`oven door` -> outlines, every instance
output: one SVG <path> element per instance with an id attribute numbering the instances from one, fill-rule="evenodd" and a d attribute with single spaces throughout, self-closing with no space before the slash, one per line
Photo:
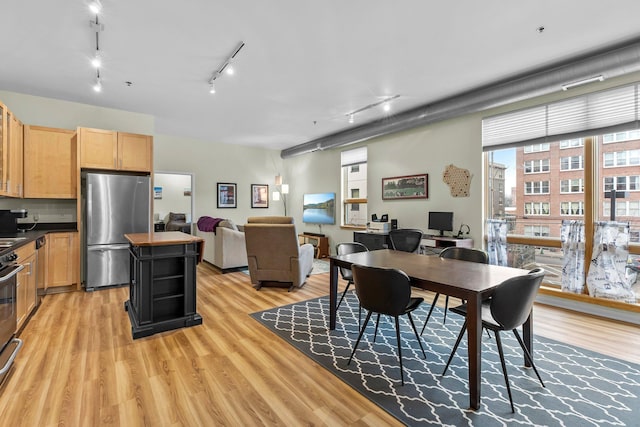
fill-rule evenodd
<path id="1" fill-rule="evenodd" d="M 13 264 L 0 269 L 0 349 L 0 383 L 2 383 L 22 345 L 22 341 L 14 337 L 16 326 L 16 274 L 25 267 L 21 265 Z"/>

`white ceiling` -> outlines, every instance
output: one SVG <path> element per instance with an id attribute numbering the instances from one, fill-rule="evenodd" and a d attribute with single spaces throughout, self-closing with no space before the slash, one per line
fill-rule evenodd
<path id="1" fill-rule="evenodd" d="M 400 97 L 392 102 L 392 114 L 440 99 L 639 36 L 640 0 L 619 0 L 614 3 L 591 0 L 457 0 L 334 0 L 314 1 L 288 0 L 236 0 L 227 2 L 208 0 L 103 0 L 104 14 L 99 20 L 106 26 L 99 39 L 104 61 L 102 72 L 103 93 L 94 93 L 95 71 L 88 62 L 95 48 L 95 38 L 88 22 L 95 17 L 87 9 L 88 0 L 24 0 L 4 2 L 0 9 L 0 89 L 154 115 L 157 134 L 176 135 L 209 141 L 279 149 L 291 147 L 350 127 L 345 114 L 399 93 Z M 221 76 L 217 81 L 217 93 L 211 96 L 207 81 L 242 40 L 246 45 L 235 58 L 236 76 Z M 385 114 L 378 107 L 357 115 L 354 125 L 380 118 Z"/>

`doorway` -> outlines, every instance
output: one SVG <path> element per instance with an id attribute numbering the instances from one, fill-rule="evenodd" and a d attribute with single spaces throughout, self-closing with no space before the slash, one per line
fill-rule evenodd
<path id="1" fill-rule="evenodd" d="M 155 172 L 153 184 L 153 207 L 154 231 L 163 231 L 169 219 L 170 213 L 184 214 L 186 224 L 192 229 L 192 216 L 194 207 L 194 203 L 192 194 L 193 188 L 193 174 L 189 173 L 173 172 Z"/>

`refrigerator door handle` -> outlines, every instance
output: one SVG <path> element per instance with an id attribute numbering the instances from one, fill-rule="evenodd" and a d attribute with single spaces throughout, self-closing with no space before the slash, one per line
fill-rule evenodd
<path id="1" fill-rule="evenodd" d="M 129 248 L 129 244 L 114 244 L 112 245 L 90 245 L 86 248 L 89 252 L 94 251 L 98 251 L 103 252 L 113 250 L 124 250 Z"/>

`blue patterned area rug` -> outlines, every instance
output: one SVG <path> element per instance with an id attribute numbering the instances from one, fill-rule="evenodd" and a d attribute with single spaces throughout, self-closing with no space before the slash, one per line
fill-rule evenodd
<path id="1" fill-rule="evenodd" d="M 466 338 L 462 342 L 445 377 L 441 373 L 462 324 L 462 318 L 454 314 L 447 315 L 446 325 L 442 323 L 443 311 L 437 307 L 422 337 L 427 359 L 423 358 L 408 320 L 404 315 L 401 321 L 405 385 L 401 386 L 393 319 L 382 315 L 376 343 L 372 343 L 374 321 L 370 323 L 351 364 L 347 365 L 348 358 L 358 335 L 358 304 L 354 293 L 350 292 L 339 309 L 336 330 L 328 331 L 328 296 L 251 314 L 254 318 L 385 410 L 407 425 L 462 426 L 640 426 L 640 366 L 537 336 L 534 342 L 535 362 L 547 388 L 541 386 L 532 369 L 524 368 L 522 352 L 511 332 L 502 334 L 516 413 L 511 412 L 494 338 L 483 333 L 482 401 L 480 410 L 469 410 Z M 416 326 L 420 329 L 430 306 L 426 302 L 415 312 Z"/>

